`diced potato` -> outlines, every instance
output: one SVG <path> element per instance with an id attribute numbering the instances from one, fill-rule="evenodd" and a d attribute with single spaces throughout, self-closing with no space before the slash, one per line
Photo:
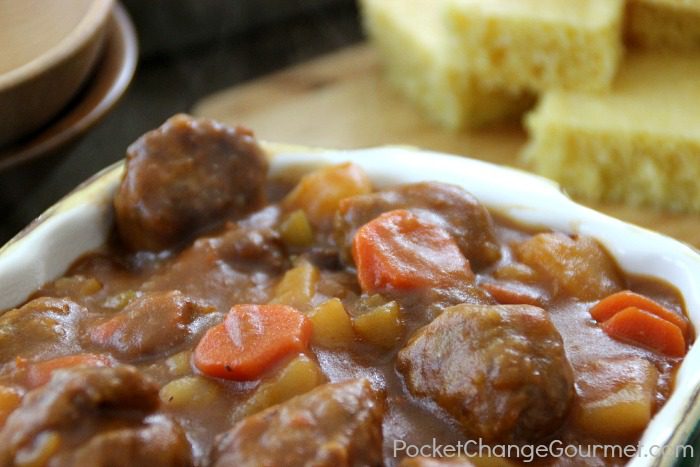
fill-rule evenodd
<path id="1" fill-rule="evenodd" d="M 582 236 L 575 239 L 561 233 L 541 233 L 515 246 L 514 251 L 519 260 L 532 268 L 552 285 L 554 294 L 562 292 L 585 301 L 598 300 L 621 289 L 623 284 L 616 264 L 605 250 L 593 238 Z"/>
<path id="2" fill-rule="evenodd" d="M 575 423 L 583 430 L 602 439 L 612 438 L 627 439 L 638 435 L 648 424 L 652 415 L 655 401 L 658 372 L 652 363 L 640 358 L 632 357 L 599 361 L 589 365 L 577 374 L 578 404 L 575 413 Z"/>
<path id="3" fill-rule="evenodd" d="M 307 311 L 311 309 L 311 299 L 313 298 L 319 278 L 319 272 L 317 268 L 307 261 L 301 261 L 298 265 L 287 271 L 280 282 L 276 287 L 274 292 L 274 296 L 270 303 L 282 304 L 291 306 L 301 311 Z"/>
<path id="4" fill-rule="evenodd" d="M 58 278 L 54 283 L 54 287 L 59 294 L 76 296 L 78 295 L 83 296 L 95 294 L 102 289 L 102 284 L 97 279 L 80 275 L 73 276 Z"/>
<path id="5" fill-rule="evenodd" d="M 521 263 L 513 262 L 515 263 L 508 263 L 497 268 L 494 272 L 494 278 L 502 280 L 511 280 L 529 283 L 537 281 L 537 273 L 530 267 Z"/>
<path id="6" fill-rule="evenodd" d="M 320 169 L 310 173 L 303 177 L 298 184 L 284 199 L 282 205 L 287 209 L 303 209 L 312 225 L 317 228 L 326 229 L 332 227 L 336 211 L 341 199 L 352 196 L 369 193 L 373 190 L 368 176 L 359 166 L 349 163 L 338 165 Z"/>
<path id="7" fill-rule="evenodd" d="M 354 340 L 354 333 L 351 320 L 342 303 L 339 299 L 333 298 L 321 304 L 312 311 L 309 315 L 313 325 L 312 343 L 329 348 L 347 347 Z"/>
<path id="8" fill-rule="evenodd" d="M 363 295 L 358 302 L 357 306 L 361 314 L 371 311 L 375 308 L 386 304 L 391 301 L 379 294 L 373 294 L 371 295 Z"/>
<path id="9" fill-rule="evenodd" d="M 116 294 L 106 298 L 102 305 L 107 308 L 118 311 L 126 307 L 130 303 L 141 295 L 143 293 L 131 290 L 127 290 Z"/>
<path id="10" fill-rule="evenodd" d="M 283 241 L 287 246 L 305 247 L 311 245 L 314 239 L 312 228 L 303 209 L 299 209 L 289 214 L 280 227 L 280 234 Z"/>
<path id="11" fill-rule="evenodd" d="M 235 409 L 232 419 L 235 421 L 269 407 L 286 401 L 293 397 L 307 392 L 326 381 L 326 379 L 319 366 L 307 356 L 299 355 L 282 369 L 272 380 L 262 383 L 245 403 Z"/>
<path id="12" fill-rule="evenodd" d="M 21 392 L 17 389 L 12 387 L 0 386 L 0 429 L 5 423 L 5 422 L 11 413 L 21 404 L 22 396 Z"/>
<path id="13" fill-rule="evenodd" d="M 169 357 L 165 362 L 166 365 L 171 375 L 178 377 L 180 376 L 184 376 L 192 372 L 191 365 L 191 351 L 187 350 L 188 351 L 183 351 Z"/>
<path id="14" fill-rule="evenodd" d="M 220 386 L 215 382 L 202 376 L 194 375 L 173 380 L 161 388 L 159 395 L 164 404 L 170 407 L 183 408 L 201 408 L 207 406 L 216 400 L 221 390 Z"/>
<path id="15" fill-rule="evenodd" d="M 366 313 L 354 318 L 353 324 L 356 332 L 359 336 L 371 343 L 377 345 L 387 348 L 393 347 L 402 335 L 403 327 L 399 314 L 399 306 L 397 302 L 394 301 L 378 306 Z"/>
<path id="16" fill-rule="evenodd" d="M 18 467 L 42 467 L 46 466 L 51 458 L 59 449 L 61 445 L 61 437 L 56 431 L 45 431 L 37 435 L 35 440 L 31 445 L 22 449 L 16 454 L 14 465 Z"/>

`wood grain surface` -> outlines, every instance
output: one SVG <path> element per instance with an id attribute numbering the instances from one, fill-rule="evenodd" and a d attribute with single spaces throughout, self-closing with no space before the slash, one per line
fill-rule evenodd
<path id="1" fill-rule="evenodd" d="M 492 162 L 523 168 L 519 160 L 519 153 L 526 140 L 526 135 L 518 122 L 467 132 L 452 132 L 433 125 L 382 80 L 379 62 L 373 50 L 368 45 L 359 45 L 236 87 L 216 93 L 201 100 L 193 110 L 193 114 L 214 118 L 230 124 L 243 124 L 253 129 L 259 138 L 264 140 L 330 148 L 358 148 L 390 144 L 412 145 L 428 149 L 467 156 Z M 667 213 L 643 208 L 604 204 L 593 204 L 578 200 L 596 209 L 629 222 L 667 234 L 700 248 L 700 215 Z"/>

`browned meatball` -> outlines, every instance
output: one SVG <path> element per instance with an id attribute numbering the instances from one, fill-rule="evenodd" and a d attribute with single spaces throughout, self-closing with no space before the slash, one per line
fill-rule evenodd
<path id="1" fill-rule="evenodd" d="M 500 249 L 495 233 L 493 221 L 487 210 L 471 195 L 457 186 L 435 182 L 424 182 L 402 185 L 393 189 L 365 195 L 354 196 L 341 201 L 336 219 L 336 239 L 341 251 L 341 257 L 348 263 L 352 262 L 350 250 L 354 236 L 358 228 L 385 212 L 397 209 L 409 209 L 421 218 L 445 228 L 455 239 L 461 251 L 475 269 L 491 264 L 500 258 Z"/>
<path id="2" fill-rule="evenodd" d="M 12 361 L 18 356 L 29 358 L 43 359 L 79 351 L 76 333 L 76 325 L 87 313 L 87 309 L 69 299 L 42 297 L 31 301 L 19 308 L 5 312 L 0 317 L 0 367 L 5 363 Z"/>
<path id="3" fill-rule="evenodd" d="M 192 463 L 189 445 L 182 428 L 165 417 L 148 418 L 148 414 L 156 410 L 159 404 L 158 385 L 144 376 L 134 367 L 122 366 L 114 368 L 86 368 L 56 371 L 49 383 L 27 394 L 20 407 L 13 412 L 0 432 L 0 465 L 14 465 L 18 459 L 42 455 L 49 457 L 50 463 L 60 465 L 86 465 L 72 461 L 85 460 L 98 447 L 114 451 L 102 453 L 98 458 L 90 457 L 90 465 L 159 465 L 160 459 L 173 459 L 172 465 L 188 465 Z"/>
<path id="4" fill-rule="evenodd" d="M 121 359 L 132 360 L 148 356 L 165 351 L 185 341 L 190 333 L 189 324 L 200 315 L 209 311 L 213 311 L 213 307 L 208 306 L 185 295 L 178 291 L 148 293 L 137 298 L 108 320 L 90 328 L 86 334 L 90 343 L 110 352 Z"/>
<path id="5" fill-rule="evenodd" d="M 235 218 L 259 208 L 265 201 L 265 186 L 268 164 L 251 131 L 242 127 L 231 128 L 207 119 L 197 119 L 184 115 L 177 115 L 164 123 L 161 127 L 142 136 L 128 148 L 126 171 L 114 201 L 117 225 L 121 238 L 128 247 L 134 250 L 160 250 L 174 247 L 186 240 L 193 234 L 212 224 Z"/>
<path id="6" fill-rule="evenodd" d="M 431 323 L 417 332 L 398 356 L 397 365 L 404 377 L 410 392 L 417 396 L 430 398 L 456 418 L 467 435 L 490 441 L 516 442 L 535 441 L 553 432 L 560 424 L 567 413 L 574 393 L 572 370 L 565 354 L 561 337 L 543 309 L 527 305 L 459 305 L 448 309 Z"/>
<path id="7" fill-rule="evenodd" d="M 243 419 L 229 431 L 218 437 L 214 451 L 212 465 L 219 467 L 227 466 L 246 467 L 308 466 L 325 467 L 361 466 L 366 467 L 382 465 L 382 426 L 383 404 L 378 392 L 373 389 L 367 380 L 362 379 L 339 383 L 323 385 L 307 393 Z"/>
<path id="8" fill-rule="evenodd" d="M 158 415 L 146 418 L 142 426 L 112 430 L 97 434 L 84 444 L 72 451 L 60 453 L 50 465 L 57 467 L 62 466 L 137 466 L 150 467 L 154 465 L 175 467 L 180 466 L 184 467 L 193 465 L 189 445 L 183 429 L 174 421 L 167 416 Z"/>

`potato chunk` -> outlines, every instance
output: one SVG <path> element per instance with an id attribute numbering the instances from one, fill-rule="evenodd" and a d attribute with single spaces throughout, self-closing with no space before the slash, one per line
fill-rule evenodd
<path id="1" fill-rule="evenodd" d="M 359 166 L 349 163 L 323 168 L 310 173 L 303 177 L 298 184 L 285 198 L 281 204 L 288 210 L 303 209 L 313 227 L 321 229 L 330 229 L 333 225 L 335 214 L 341 199 L 352 196 L 370 193 L 373 189 L 368 176 Z"/>
<path id="2" fill-rule="evenodd" d="M 287 246 L 304 247 L 311 245 L 314 239 L 312 228 L 303 209 L 298 209 L 287 216 L 281 225 L 279 229 L 282 240 Z"/>
<path id="3" fill-rule="evenodd" d="M 303 260 L 293 268 L 286 272 L 281 280 L 277 285 L 274 292 L 274 296 L 271 303 L 277 304 L 281 304 L 293 307 L 300 311 L 309 311 L 311 308 L 311 300 L 315 293 L 317 284 L 319 280 L 319 272 L 317 268 L 307 261 Z"/>
<path id="4" fill-rule="evenodd" d="M 185 408 L 189 407 L 198 408 L 202 408 L 206 407 L 215 401 L 219 395 L 220 391 L 219 385 L 213 381 L 204 377 L 195 375 L 196 376 L 187 376 L 173 380 L 161 388 L 159 395 L 162 401 L 166 406 L 180 408 Z"/>
<path id="5" fill-rule="evenodd" d="M 320 368 L 315 362 L 305 355 L 300 355 L 289 363 L 272 379 L 261 384 L 247 401 L 235 409 L 232 417 L 235 421 L 271 406 L 287 401 L 293 397 L 307 392 L 326 381 L 325 377 Z"/>
<path id="6" fill-rule="evenodd" d="M 577 368 L 577 388 L 579 404 L 575 412 L 575 422 L 577 426 L 589 433 L 602 439 L 612 438 L 627 439 L 638 435 L 649 424 L 654 408 L 658 373 L 653 364 L 644 359 L 633 357 L 590 362 L 581 368 Z"/>
<path id="7" fill-rule="evenodd" d="M 397 343 L 403 332 L 403 325 L 400 318 L 398 302 L 393 301 L 376 307 L 370 311 L 354 318 L 354 328 L 358 335 L 369 342 L 387 348 L 391 348 Z"/>
<path id="8" fill-rule="evenodd" d="M 314 327 L 312 338 L 312 342 L 317 345 L 330 348 L 346 347 L 354 340 L 354 333 L 351 320 L 342 303 L 339 299 L 333 298 L 323 303 L 314 309 L 309 315 Z"/>
<path id="9" fill-rule="evenodd" d="M 606 251 L 593 238 L 582 236 L 575 239 L 561 233 L 540 233 L 515 246 L 514 250 L 517 257 L 521 262 L 529 266 L 551 284 L 553 296 L 559 293 L 568 294 L 581 300 L 588 301 L 600 299 L 621 289 L 623 283 L 616 264 Z"/>

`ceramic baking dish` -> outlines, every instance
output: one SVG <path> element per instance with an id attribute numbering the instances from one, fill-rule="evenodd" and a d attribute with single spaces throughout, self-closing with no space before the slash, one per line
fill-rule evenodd
<path id="1" fill-rule="evenodd" d="M 625 272 L 661 278 L 675 285 L 683 295 L 690 319 L 696 328 L 700 322 L 700 255 L 690 247 L 672 239 L 604 215 L 573 202 L 553 182 L 520 171 L 466 158 L 400 147 L 392 147 L 347 151 L 331 151 L 266 144 L 265 148 L 270 155 L 272 175 L 294 175 L 325 165 L 351 161 L 364 167 L 378 188 L 404 183 L 432 180 L 463 186 L 489 208 L 525 225 L 593 236 L 607 248 Z M 105 242 L 113 223 L 111 201 L 123 171 L 123 164 L 119 163 L 100 172 L 46 212 L 0 250 L 0 310 L 19 305 L 38 287 L 62 274 L 75 259 Z M 678 459 L 674 447 L 686 445 L 694 437 L 700 415 L 700 348 L 692 346 L 678 372 L 674 393 L 653 419 L 641 439 L 639 455 L 630 460 L 630 467 L 686 465 L 690 459 Z M 661 449 L 652 446 L 672 446 L 664 454 L 652 455 Z"/>

